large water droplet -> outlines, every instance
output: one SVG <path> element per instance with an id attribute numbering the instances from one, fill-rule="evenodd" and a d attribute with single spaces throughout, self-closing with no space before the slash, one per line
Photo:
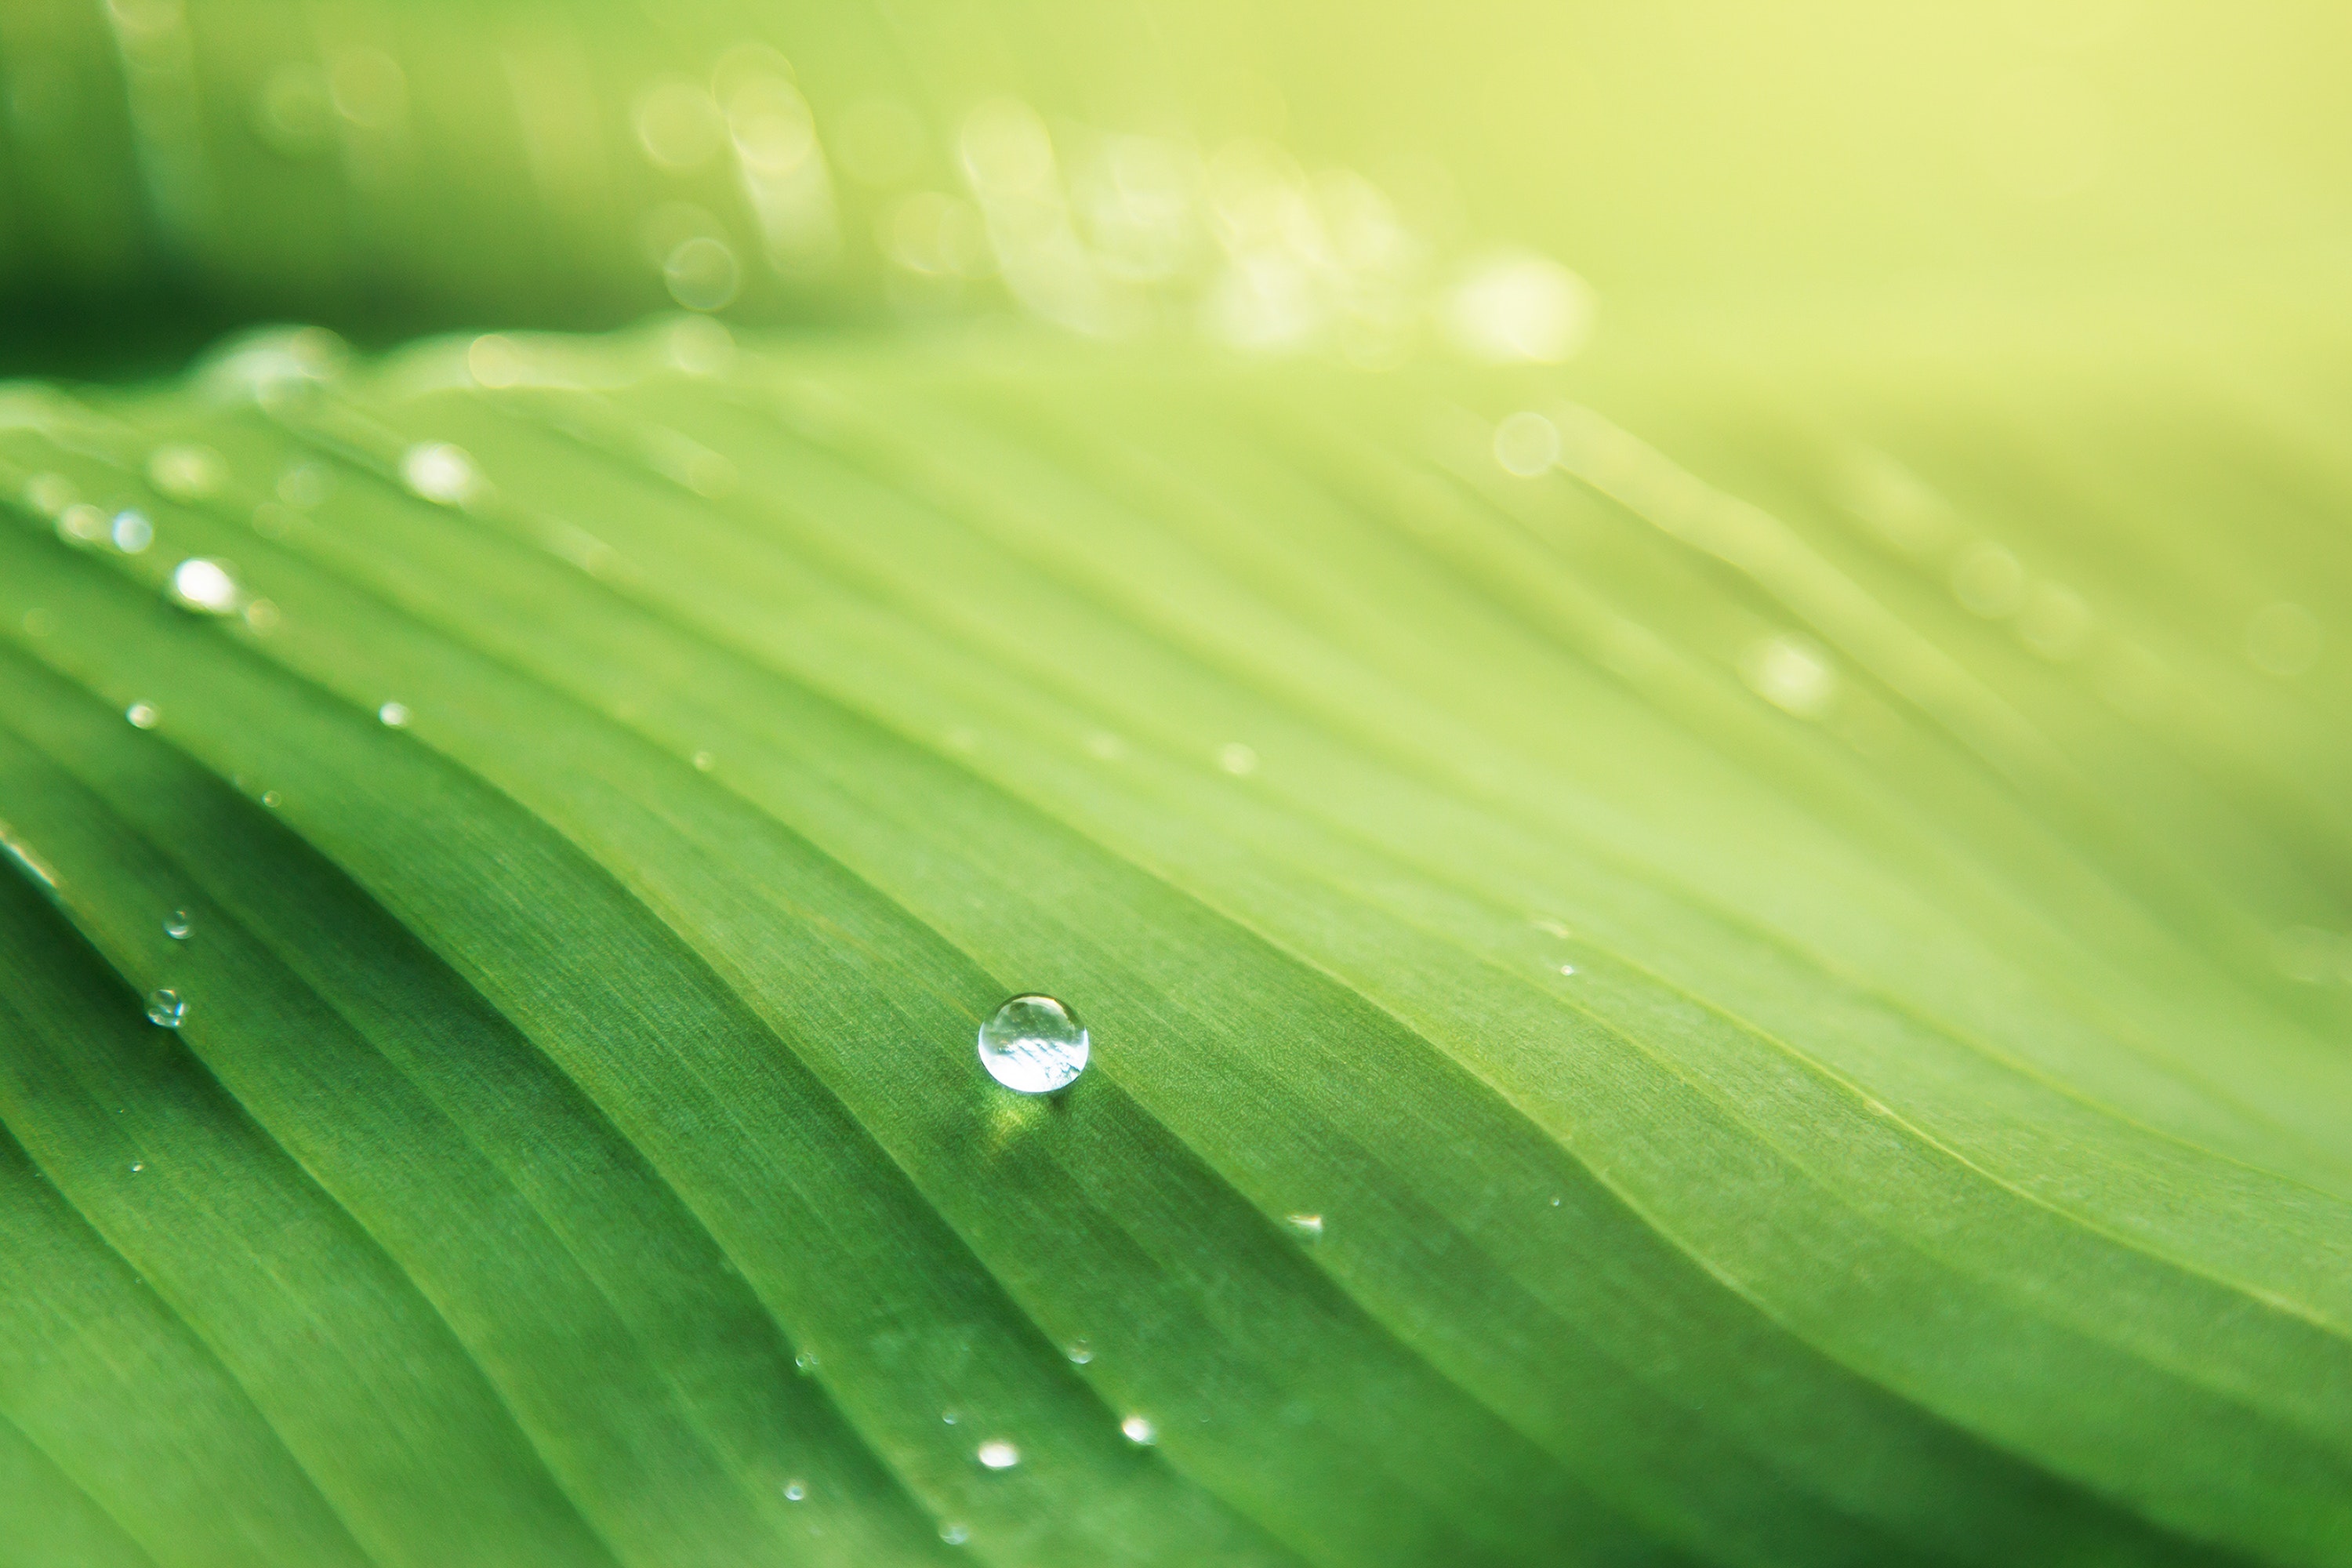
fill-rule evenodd
<path id="1" fill-rule="evenodd" d="M 1031 994 L 1006 1000 L 981 1028 L 978 1039 L 979 1057 L 989 1074 L 1006 1088 L 1026 1094 L 1045 1094 L 1066 1088 L 1083 1072 L 1089 1058 L 1089 1032 L 1061 1002 L 1050 996 Z"/>
<path id="2" fill-rule="evenodd" d="M 987 1469 L 1002 1471 L 1015 1467 L 1021 1458 L 1016 1445 L 1003 1439 L 992 1439 L 980 1445 L 975 1454 L 979 1461 Z"/>
<path id="3" fill-rule="evenodd" d="M 126 720 L 136 728 L 143 730 L 153 728 L 160 719 L 160 713 L 152 704 L 143 701 L 135 701 L 125 710 Z"/>
<path id="4" fill-rule="evenodd" d="M 782 1494 L 787 1500 L 796 1502 L 803 1500 L 807 1497 L 807 1488 L 804 1482 L 798 1479 L 794 1479 L 786 1483 L 782 1489 Z"/>
<path id="5" fill-rule="evenodd" d="M 1066 1355 L 1075 1364 L 1083 1366 L 1090 1363 L 1094 1357 L 1094 1352 L 1089 1342 L 1083 1338 L 1071 1342 L 1066 1348 Z"/>
<path id="6" fill-rule="evenodd" d="M 1138 1446 L 1150 1446 L 1156 1442 L 1157 1433 L 1155 1425 L 1148 1418 L 1140 1415 L 1130 1415 L 1122 1421 L 1120 1430 L 1129 1441 Z"/>
<path id="7" fill-rule="evenodd" d="M 424 499 L 446 505 L 461 505 L 473 497 L 481 486 L 481 476 L 469 454 L 455 445 L 445 443 L 421 443 L 407 449 L 401 461 L 401 476 L 410 489 Z"/>
<path id="8" fill-rule="evenodd" d="M 163 929 L 166 935 L 175 941 L 185 940 L 191 933 L 194 925 L 186 910 L 175 910 L 164 921 Z"/>
<path id="9" fill-rule="evenodd" d="M 223 563 L 205 557 L 193 557 L 180 563 L 173 574 L 171 591 L 176 601 L 187 608 L 213 615 L 232 615 L 239 607 L 240 591 L 235 576 Z"/>
<path id="10" fill-rule="evenodd" d="M 151 1022 L 161 1027 L 178 1028 L 184 1019 L 188 1008 L 185 1000 L 175 989 L 163 987 L 152 991 L 147 998 L 146 1014 Z"/>

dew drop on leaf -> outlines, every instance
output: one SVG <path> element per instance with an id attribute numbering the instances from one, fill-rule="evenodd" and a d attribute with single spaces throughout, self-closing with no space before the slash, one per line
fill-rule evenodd
<path id="1" fill-rule="evenodd" d="M 979 1058 L 991 1076 L 1003 1086 L 1024 1094 L 1045 1094 L 1065 1089 L 1085 1070 L 1089 1056 L 1089 1033 L 1061 1002 L 1045 994 L 1019 994 L 1003 1004 L 980 1029 L 978 1043 Z"/>
<path id="2" fill-rule="evenodd" d="M 1321 1214 L 1307 1213 L 1295 1213 L 1286 1216 L 1287 1223 L 1303 1237 L 1309 1240 L 1319 1239 L 1324 1230 L 1324 1221 Z"/>
<path id="3" fill-rule="evenodd" d="M 239 607 L 240 591 L 235 576 L 224 563 L 205 557 L 193 557 L 182 562 L 174 570 L 170 585 L 173 599 L 184 607 L 211 615 L 231 615 Z"/>
<path id="4" fill-rule="evenodd" d="M 1094 1352 L 1088 1342 L 1083 1339 L 1072 1341 L 1066 1348 L 1066 1355 L 1075 1364 L 1082 1366 L 1088 1364 L 1094 1358 Z"/>
<path id="5" fill-rule="evenodd" d="M 446 505 L 460 505 L 472 497 L 480 484 L 480 476 L 470 455 L 461 448 L 448 443 L 422 443 L 409 448 L 401 460 L 401 477 L 409 489 L 422 499 Z"/>
<path id="6" fill-rule="evenodd" d="M 163 1028 L 177 1028 L 184 1021 L 188 1007 L 185 1000 L 174 988 L 162 987 L 152 992 L 147 998 L 146 1014 L 152 1023 Z"/>
<path id="7" fill-rule="evenodd" d="M 1148 1418 L 1140 1415 L 1130 1415 L 1122 1421 L 1120 1430 L 1129 1442 L 1138 1446 L 1150 1446 L 1156 1442 L 1157 1433 L 1155 1425 Z"/>
<path id="8" fill-rule="evenodd" d="M 153 705 L 144 701 L 139 701 L 131 704 L 125 711 L 126 720 L 136 728 L 145 730 L 153 728 L 160 719 L 159 711 Z"/>
<path id="9" fill-rule="evenodd" d="M 185 940 L 191 933 L 194 926 L 186 910 L 175 910 L 164 921 L 163 929 L 166 935 L 175 941 Z"/>
<path id="10" fill-rule="evenodd" d="M 1020 1455 L 1016 1445 L 1003 1439 L 992 1439 L 980 1445 L 975 1454 L 979 1461 L 985 1468 L 1000 1471 L 1011 1468 L 1019 1464 Z"/>
<path id="11" fill-rule="evenodd" d="M 803 1500 L 807 1497 L 807 1489 L 805 1483 L 796 1479 L 786 1483 L 782 1493 L 787 1500 L 796 1502 Z"/>
<path id="12" fill-rule="evenodd" d="M 812 1374 L 818 1365 L 818 1359 L 813 1352 L 803 1351 L 797 1353 L 794 1358 L 794 1368 L 803 1375 Z"/>
<path id="13" fill-rule="evenodd" d="M 970 1540 L 970 1530 L 961 1522 L 950 1521 L 942 1526 L 940 1532 L 940 1538 L 945 1543 L 951 1545 L 961 1545 Z"/>

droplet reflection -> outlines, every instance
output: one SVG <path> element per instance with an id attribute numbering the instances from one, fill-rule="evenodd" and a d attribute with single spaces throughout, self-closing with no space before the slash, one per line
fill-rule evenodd
<path id="1" fill-rule="evenodd" d="M 1024 1094 L 1046 1094 L 1064 1089 L 1077 1079 L 1088 1063 L 1089 1032 L 1061 1002 L 1050 996 L 1032 994 L 1016 996 L 1004 1003 L 982 1026 L 977 1043 L 980 1059 L 990 1075 L 1003 1086 Z"/>

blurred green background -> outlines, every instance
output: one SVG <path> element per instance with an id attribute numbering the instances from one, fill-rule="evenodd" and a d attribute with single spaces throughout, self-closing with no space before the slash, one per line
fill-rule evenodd
<path id="1" fill-rule="evenodd" d="M 0 14 L 0 279 L 8 359 L 19 372 L 171 355 L 247 319 L 315 318 L 371 342 L 445 325 L 612 325 L 677 302 L 677 247 L 698 237 L 721 241 L 733 263 L 684 258 L 686 300 L 751 321 L 832 322 L 969 314 L 1003 302 L 983 246 L 909 197 L 965 199 L 972 178 L 959 141 L 976 107 L 1013 100 L 1039 110 L 1086 240 L 1099 149 L 1139 132 L 1207 166 L 1236 145 L 1280 150 L 1301 182 L 1353 170 L 1381 194 L 1433 267 L 1482 243 L 1534 246 L 1590 279 L 1619 325 L 1717 315 L 1759 326 L 1866 321 L 1861 304 L 2071 300 L 2138 289 L 2227 302 L 2270 294 L 2326 306 L 2352 226 L 2352 121 L 2339 87 L 2351 24 L 2339 7 L 2073 0 L 1992 5 L 1729 4 L 994 4 L 895 0 L 852 5 L 299 3 L 293 0 L 18 0 Z M 1188 175 L 1128 171 L 1127 220 Z M 741 104 L 778 80 L 791 96 L 747 128 Z"/>

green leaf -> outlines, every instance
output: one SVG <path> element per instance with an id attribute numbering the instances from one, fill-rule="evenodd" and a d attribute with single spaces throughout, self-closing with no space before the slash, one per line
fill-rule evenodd
<path id="1" fill-rule="evenodd" d="M 1999 354 L 1896 399 L 1793 353 L 1773 399 L 1694 398 L 1695 365 L 1356 376 L 1032 342 L 743 345 L 666 325 L 613 340 L 504 338 L 490 384 L 461 340 L 332 377 L 12 396 L 0 451 L 0 1176 L 12 1277 L 0 1300 L 0 1519 L 29 1521 L 30 1561 L 245 1563 L 1463 1563 L 2352 1561 L 2352 1235 L 2344 741 L 2346 557 L 2321 518 L 2342 484 L 2323 432 L 2240 416 L 2191 349 L 2116 416 L 2114 383 Z M 1090 1026 L 1093 1065 L 1058 1098 L 1013 1096 L 980 1069 L 973 1032 L 1006 995 L 1055 994 Z M 2289 464 L 2309 480 L 2222 536 L 2205 509 Z M 2265 396 L 2313 386 L 2293 353 L 2265 350 Z M 144 1021 L 159 987 L 185 1004 L 176 1029 Z"/>

